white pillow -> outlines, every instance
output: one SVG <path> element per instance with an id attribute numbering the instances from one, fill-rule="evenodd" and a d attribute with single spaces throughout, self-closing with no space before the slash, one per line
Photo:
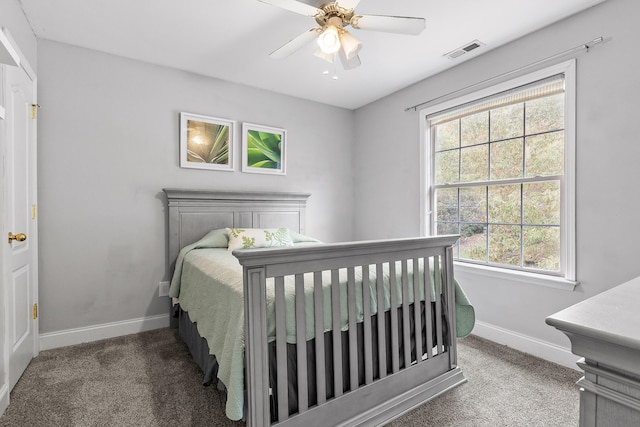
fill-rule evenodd
<path id="1" fill-rule="evenodd" d="M 287 228 L 267 229 L 241 228 L 226 228 L 229 238 L 228 250 L 232 251 L 236 249 L 260 248 L 290 246 L 293 246 L 293 241 Z"/>

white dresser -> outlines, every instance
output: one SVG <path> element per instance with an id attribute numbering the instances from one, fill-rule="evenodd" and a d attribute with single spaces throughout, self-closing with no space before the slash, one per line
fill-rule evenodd
<path id="1" fill-rule="evenodd" d="M 612 427 L 623 426 L 640 426 L 640 277 L 588 299 L 548 317 L 546 322 L 566 334 L 570 339 L 573 353 L 583 357 L 578 364 L 585 374 L 577 383 L 580 388 L 580 426 Z"/>

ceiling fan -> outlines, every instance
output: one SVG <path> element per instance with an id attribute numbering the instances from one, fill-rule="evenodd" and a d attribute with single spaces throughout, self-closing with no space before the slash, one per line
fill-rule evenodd
<path id="1" fill-rule="evenodd" d="M 319 8 L 296 0 L 258 0 L 296 13 L 314 18 L 318 25 L 301 34 L 270 54 L 271 58 L 280 59 L 287 57 L 316 38 L 319 46 L 315 55 L 332 63 L 339 57 L 345 69 L 352 69 L 358 67 L 361 63 L 358 54 L 363 44 L 344 28 L 350 26 L 355 29 L 378 31 L 414 35 L 421 33 L 426 26 L 424 18 L 374 15 L 356 15 L 354 10 L 361 0 L 350 0 L 330 1 Z"/>

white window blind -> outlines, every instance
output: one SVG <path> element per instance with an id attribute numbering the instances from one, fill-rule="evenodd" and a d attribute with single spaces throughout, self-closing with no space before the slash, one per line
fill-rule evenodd
<path id="1" fill-rule="evenodd" d="M 559 74 L 501 92 L 476 100 L 451 108 L 428 115 L 427 119 L 432 126 L 481 112 L 531 100 L 564 92 L 565 77 L 564 74 Z"/>

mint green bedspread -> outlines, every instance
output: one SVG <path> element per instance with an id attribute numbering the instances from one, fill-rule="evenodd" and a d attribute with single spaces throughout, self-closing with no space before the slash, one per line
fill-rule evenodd
<path id="1" fill-rule="evenodd" d="M 215 355 L 219 364 L 218 377 L 227 388 L 226 416 L 234 421 L 243 417 L 244 389 L 244 311 L 242 267 L 237 260 L 226 248 L 226 236 L 218 229 L 194 244 L 183 248 L 178 257 L 169 295 L 178 298 L 182 309 L 188 312 L 191 321 L 196 323 L 199 334 L 207 340 L 211 354 Z M 456 333 L 459 338 L 471 333 L 475 320 L 474 311 L 462 289 L 456 283 L 455 289 L 457 322 Z M 285 283 L 287 343 L 296 343 L 295 310 L 295 285 L 292 277 L 286 277 Z M 267 333 L 269 340 L 275 340 L 274 303 L 274 290 L 273 279 L 267 279 Z M 323 272 L 324 303 L 324 331 L 332 330 L 330 272 Z M 306 340 L 314 338 L 313 286 L 305 286 L 306 319 Z M 357 268 L 355 274 L 357 292 L 356 311 L 358 322 L 363 318 L 361 269 Z M 377 313 L 377 293 L 375 287 L 376 270 L 373 265 L 370 270 L 371 294 L 371 314 Z M 348 308 L 345 303 L 341 303 L 341 328 L 345 331 L 348 327 Z M 390 283 L 388 271 L 384 271 L 385 309 L 390 306 L 388 292 Z M 408 274 L 409 302 L 413 302 L 412 274 Z M 293 238 L 297 244 L 314 241 L 299 235 Z M 341 301 L 347 302 L 347 286 L 341 286 Z M 340 284 L 347 284 L 346 271 L 340 270 Z M 305 284 L 313 284 L 313 274 L 305 274 Z M 421 282 L 420 300 L 424 299 L 424 286 Z M 402 301 L 401 289 L 397 287 L 398 302 Z M 407 262 L 412 273 L 411 261 Z M 399 262 L 396 273 L 401 271 Z M 435 300 L 432 288 L 431 300 Z"/>

